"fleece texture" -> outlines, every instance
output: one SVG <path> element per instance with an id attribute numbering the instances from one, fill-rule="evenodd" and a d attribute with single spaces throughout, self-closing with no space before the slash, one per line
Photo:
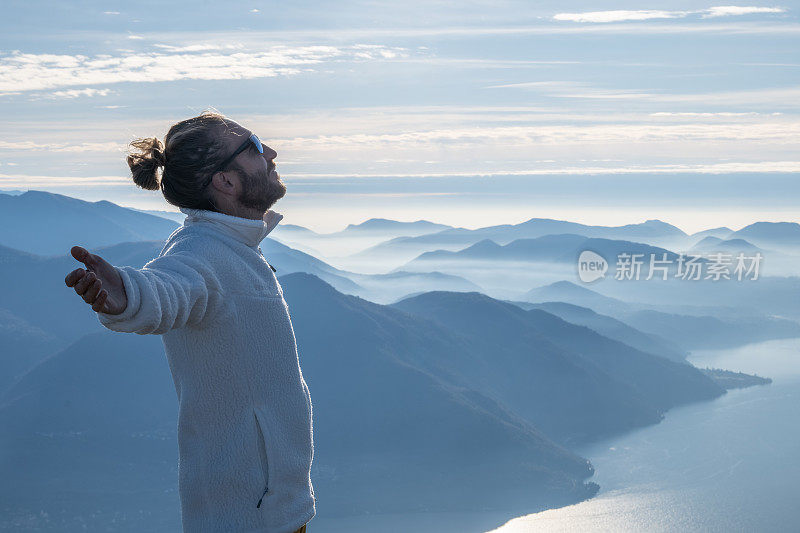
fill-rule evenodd
<path id="1" fill-rule="evenodd" d="M 317 514 L 310 472 L 313 455 L 312 403 L 309 390 L 302 374 L 290 312 L 280 284 L 258 245 L 284 216 L 270 210 L 258 221 L 205 210 L 181 209 L 187 216 L 185 223 L 170 235 L 158 257 L 139 269 L 128 266 L 116 267 L 123 281 L 129 304 L 120 315 L 96 313 L 101 324 L 114 331 L 161 335 L 179 402 L 178 434 L 180 495 L 183 530 L 191 533 L 234 532 L 293 533 Z"/>

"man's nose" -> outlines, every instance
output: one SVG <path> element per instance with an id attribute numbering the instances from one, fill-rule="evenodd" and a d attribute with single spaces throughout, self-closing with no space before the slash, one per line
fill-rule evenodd
<path id="1" fill-rule="evenodd" d="M 264 156 L 267 160 L 271 160 L 275 158 L 277 156 L 277 152 L 271 148 L 265 145 L 264 150 Z"/>

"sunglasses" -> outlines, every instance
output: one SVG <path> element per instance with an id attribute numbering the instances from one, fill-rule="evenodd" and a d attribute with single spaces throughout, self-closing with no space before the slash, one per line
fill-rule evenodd
<path id="1" fill-rule="evenodd" d="M 249 147 L 251 143 L 254 145 L 260 154 L 264 154 L 264 148 L 260 140 L 256 134 L 251 134 L 248 139 L 244 142 L 227 158 L 211 172 L 209 177 L 206 181 L 206 186 L 210 182 L 214 174 L 224 169 L 242 152 Z"/>

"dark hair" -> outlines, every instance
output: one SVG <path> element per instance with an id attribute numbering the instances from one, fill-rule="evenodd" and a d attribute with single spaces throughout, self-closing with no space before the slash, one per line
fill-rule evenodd
<path id="1" fill-rule="evenodd" d="M 128 154 L 126 159 L 136 185 L 147 190 L 161 190 L 168 203 L 180 207 L 217 211 L 207 187 L 204 186 L 213 170 L 227 157 L 226 146 L 218 133 L 221 126 L 227 127 L 226 117 L 215 111 L 208 110 L 195 117 L 176 123 L 169 129 L 163 144 L 156 138 L 140 138 L 133 141 L 128 145 L 138 151 Z M 158 168 L 163 166 L 163 170 L 160 174 Z"/>

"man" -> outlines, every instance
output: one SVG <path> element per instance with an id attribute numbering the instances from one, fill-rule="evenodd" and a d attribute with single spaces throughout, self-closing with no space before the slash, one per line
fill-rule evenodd
<path id="1" fill-rule="evenodd" d="M 269 209 L 287 191 L 275 169 L 276 152 L 263 144 L 253 132 L 217 113 L 208 112 L 173 125 L 163 143 L 154 138 L 140 139 L 130 144 L 140 151 L 127 157 L 135 183 L 148 190 L 158 189 L 187 216 L 184 224 L 170 235 L 159 255 L 140 269 L 114 265 L 76 245 L 70 253 L 86 266 L 70 272 L 64 280 L 97 314 L 100 323 L 114 331 L 161 335 L 178 397 L 179 486 L 183 527 L 185 532 L 305 532 L 306 524 L 317 514 L 310 472 L 313 455 L 312 405 L 309 390 L 302 375 L 290 313 L 274 271 L 257 246 L 284 216 Z"/>

